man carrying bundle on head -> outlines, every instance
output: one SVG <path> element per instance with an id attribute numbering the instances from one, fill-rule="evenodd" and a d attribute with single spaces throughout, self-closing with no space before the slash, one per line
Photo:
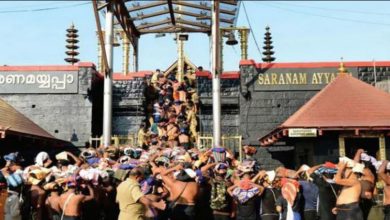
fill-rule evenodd
<path id="1" fill-rule="evenodd" d="M 227 190 L 230 195 L 233 198 L 237 205 L 237 213 L 236 220 L 256 220 L 257 216 L 256 209 L 256 203 L 257 199 L 262 193 L 264 189 L 261 185 L 256 184 L 251 180 L 255 177 L 254 170 L 255 161 L 249 160 L 250 161 L 245 160 L 242 164 L 239 165 L 236 174 L 240 179 L 235 181 L 234 185 L 230 186 Z"/>
<path id="2" fill-rule="evenodd" d="M 49 193 L 48 197 L 45 202 L 48 214 L 50 219 L 53 220 L 60 220 L 61 218 L 60 196 L 62 190 L 60 186 L 56 183 L 55 182 L 51 182 L 44 185 L 44 190 Z"/>
<path id="3" fill-rule="evenodd" d="M 290 178 L 282 178 L 281 181 L 281 194 L 277 200 L 276 202 L 276 206 L 277 210 L 281 215 L 281 219 L 284 220 L 301 220 L 301 214 L 300 216 L 301 206 L 301 197 L 302 199 L 301 193 L 299 190 L 300 186 L 298 182 L 294 179 Z"/>
<path id="4" fill-rule="evenodd" d="M 262 220 L 279 220 L 279 213 L 277 213 L 276 206 L 277 199 L 280 197 L 281 193 L 279 188 L 274 184 L 278 181 L 275 181 L 276 173 L 275 171 L 267 171 L 261 170 L 252 180 L 252 181 L 260 183 L 264 188 L 264 190 L 261 196 L 261 198 L 259 212 L 260 215 Z"/>
<path id="5" fill-rule="evenodd" d="M 195 220 L 195 206 L 199 190 L 199 186 L 196 180 L 197 175 L 191 167 L 191 163 L 188 163 L 185 155 L 177 155 L 176 158 L 177 165 L 168 169 L 161 167 L 154 169 L 153 174 L 156 175 L 160 175 L 162 179 L 164 185 L 167 189 L 169 193 L 169 203 L 168 208 L 170 212 L 170 220 Z"/>
<path id="6" fill-rule="evenodd" d="M 332 210 L 336 203 L 337 198 L 337 194 L 339 187 L 335 183 L 333 179 L 334 176 L 337 172 L 337 165 L 330 162 L 326 162 L 323 164 L 317 165 L 312 167 L 306 171 L 312 180 L 314 184 L 318 187 L 318 197 L 319 195 L 318 204 L 318 215 L 320 220 L 334 220 L 336 217 Z"/>
<path id="7" fill-rule="evenodd" d="M 359 203 L 361 191 L 361 185 L 359 179 L 363 173 L 364 165 L 357 163 L 350 159 L 345 157 L 339 159 L 338 170 L 336 174 L 334 179 L 335 183 L 342 186 L 341 192 L 337 199 L 336 206 L 333 210 L 337 217 L 335 218 L 338 220 L 362 220 L 363 218 L 362 212 L 359 206 Z"/>
<path id="8" fill-rule="evenodd" d="M 68 181 L 67 186 L 68 190 L 60 196 L 60 200 L 59 202 L 62 212 L 61 216 L 61 220 L 79 220 L 81 217 L 81 207 L 84 202 L 92 200 L 94 197 L 94 191 L 90 184 L 91 183 L 86 183 L 87 187 L 89 191 L 89 195 L 85 195 L 77 193 L 76 190 L 77 184 L 76 177 L 73 178 L 75 179 Z"/>
<path id="9" fill-rule="evenodd" d="M 363 214 L 363 220 L 367 220 L 370 211 L 373 205 L 373 196 L 375 188 L 376 178 L 377 180 L 375 167 L 371 158 L 363 149 L 358 149 L 355 155 L 354 160 L 355 162 L 362 163 L 364 164 L 364 168 L 362 176 L 360 180 L 361 186 L 362 188 L 361 193 L 360 206 L 362 210 Z"/>
<path id="10" fill-rule="evenodd" d="M 299 180 L 298 181 L 300 185 L 301 190 L 304 201 L 303 218 L 305 220 L 316 220 L 317 218 L 318 201 L 319 191 L 318 187 L 313 183 L 313 180 L 308 172 L 308 170 L 311 168 L 305 164 L 300 167 L 296 174 Z"/>
<path id="11" fill-rule="evenodd" d="M 378 171 L 378 176 L 383 180 L 385 184 L 384 189 L 383 209 L 385 217 L 384 219 L 386 220 L 390 220 L 390 169 L 388 169 L 388 167 L 389 161 L 385 160 L 386 161 L 383 161 Z"/>

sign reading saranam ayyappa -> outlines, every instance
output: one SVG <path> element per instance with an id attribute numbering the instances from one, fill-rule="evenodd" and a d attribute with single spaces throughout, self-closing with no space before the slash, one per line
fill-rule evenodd
<path id="1" fill-rule="evenodd" d="M 35 71 L 14 71 L 16 72 L 8 71 L 2 71 L 0 74 L 0 94 L 29 93 L 78 93 L 78 71 L 41 71 L 43 72 Z"/>
<path id="2" fill-rule="evenodd" d="M 257 73 L 256 83 L 254 83 L 254 91 L 265 91 L 296 90 L 321 90 L 325 86 L 334 80 L 338 75 L 338 67 L 323 67 L 319 68 L 272 68 L 264 70 L 258 74 Z M 351 67 L 347 69 L 349 74 L 356 77 L 358 76 L 358 68 L 354 67 L 355 68 Z"/>
<path id="3" fill-rule="evenodd" d="M 317 129 L 313 128 L 309 129 L 303 128 L 294 128 L 292 129 L 288 129 L 288 136 L 291 137 L 317 137 Z"/>

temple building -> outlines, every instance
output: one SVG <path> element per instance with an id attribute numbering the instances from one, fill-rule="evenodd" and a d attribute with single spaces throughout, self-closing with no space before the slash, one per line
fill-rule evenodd
<path id="1" fill-rule="evenodd" d="M 362 148 L 366 150 L 368 154 L 376 156 L 382 160 L 386 159 L 386 155 L 390 151 L 386 151 L 386 139 L 388 148 L 390 146 L 388 138 L 390 129 L 390 94 L 383 91 L 355 78 L 348 74 L 341 72 L 334 80 L 313 97 L 285 121 L 268 134 L 259 139 L 262 146 L 268 146 L 283 140 L 289 145 L 295 146 L 294 153 L 290 152 L 290 158 L 294 158 L 294 164 L 308 164 L 312 165 L 322 163 L 328 160 L 332 160 L 337 161 L 338 156 L 346 156 L 353 158 L 354 154 L 358 148 Z"/>
<path id="2" fill-rule="evenodd" d="M 240 92 L 239 107 L 240 131 L 243 137 L 243 143 L 257 146 L 261 144 L 268 147 L 259 147 L 257 157 L 265 164 L 266 168 L 273 168 L 282 164 L 293 169 L 298 164 L 306 163 L 311 164 L 321 163 L 326 159 L 335 159 L 344 152 L 350 157 L 356 147 L 368 148 L 375 146 L 368 151 L 374 155 L 378 152 L 379 146 L 386 146 L 387 152 L 390 147 L 387 136 L 385 131 L 373 133 L 376 129 L 356 127 L 349 132 L 326 131 L 322 124 L 315 124 L 315 119 L 307 114 L 321 114 L 325 121 L 329 120 L 335 127 L 340 126 L 341 131 L 347 124 L 343 125 L 344 121 L 335 122 L 337 118 L 330 118 L 336 114 L 347 114 L 358 109 L 363 112 L 359 115 L 363 121 L 369 114 L 380 114 L 384 122 L 390 122 L 388 111 L 380 102 L 386 102 L 385 94 L 389 92 L 390 78 L 390 62 L 344 62 L 343 66 L 348 72 L 347 82 L 323 102 L 320 95 L 326 92 L 319 92 L 332 82 L 336 81 L 337 85 L 340 62 L 281 63 L 257 63 L 252 60 L 242 60 L 240 64 Z M 300 121 L 295 118 L 295 114 L 302 116 L 313 118 L 312 125 L 317 130 L 316 137 L 289 138 L 283 126 L 301 126 Z M 374 90 L 382 95 L 374 95 L 379 104 L 370 106 L 372 96 L 364 93 Z M 350 94 L 345 99 L 346 106 L 330 102 Z M 302 113 L 305 104 L 314 97 L 316 97 L 309 108 Z M 360 135 L 368 138 L 360 139 L 350 138 L 350 133 Z M 333 112 L 322 110 L 327 106 L 333 107 Z M 353 87 L 356 83 L 359 89 L 355 91 Z M 363 96 L 370 100 L 363 102 Z M 359 126 L 373 126 L 364 123 Z M 383 158 L 385 154 L 382 149 L 381 157 Z M 303 132 L 299 135 L 311 135 Z M 352 97 L 355 101 L 347 102 Z M 374 118 L 368 119 L 375 123 Z M 377 107 L 382 107 L 379 113 Z M 343 152 L 343 139 L 345 150 Z M 313 106 L 318 106 L 315 111 Z M 352 81 L 354 85 L 349 85 Z M 363 91 L 359 90 L 364 87 Z"/>
<path id="3" fill-rule="evenodd" d="M 346 130 L 341 124 L 333 123 L 334 128 L 330 129 L 322 124 L 310 124 L 310 129 L 316 129 L 316 137 L 288 137 L 288 129 L 296 129 L 294 134 L 311 135 L 295 128 L 309 129 L 300 124 L 300 120 L 292 119 L 294 114 L 306 115 L 313 114 L 312 108 L 302 107 L 313 98 L 319 103 L 318 114 L 333 116 L 333 112 L 321 110 L 327 106 L 333 106 L 329 102 L 348 95 L 345 99 L 354 99 L 349 104 L 347 109 L 358 108 L 369 115 L 358 115 L 364 119 L 372 114 L 380 114 L 384 122 L 387 116 L 386 107 L 378 102 L 386 102 L 390 83 L 390 62 L 343 62 L 348 72 L 344 77 L 348 82 L 339 79 L 339 62 L 281 63 L 257 63 L 252 60 L 242 60 L 239 64 L 239 70 L 222 72 L 221 77 L 221 103 L 222 135 L 227 136 L 239 136 L 244 144 L 259 146 L 257 156 L 267 169 L 284 164 L 289 167 L 305 162 L 311 164 L 321 162 L 326 158 L 336 158 L 344 152 L 348 157 L 356 146 L 374 146 L 371 153 L 378 153 L 384 159 L 383 147 L 388 143 L 385 123 L 373 129 L 371 124 L 353 124 Z M 82 147 L 93 138 L 101 137 L 102 129 L 103 76 L 92 63 L 80 62 L 74 65 L 48 66 L 0 66 L 0 98 L 5 102 L 45 131 L 51 137 L 71 146 Z M 142 121 L 146 120 L 148 109 L 146 88 L 155 72 L 150 70 L 113 74 L 113 107 L 112 134 L 124 136 L 136 134 Z M 183 64 L 186 76 L 196 81 L 196 90 L 199 98 L 198 129 L 200 136 L 210 136 L 212 132 L 212 87 L 210 71 L 197 66 L 185 57 Z M 318 98 L 328 84 L 333 89 L 333 81 L 337 86 L 340 81 L 345 84 L 324 101 Z M 165 74 L 177 72 L 178 62 L 174 63 L 165 68 L 157 65 Z M 334 111 L 345 112 L 338 104 L 334 104 Z M 237 144 L 229 147 L 236 152 L 240 149 Z M 374 106 L 371 101 L 372 96 L 378 101 Z M 334 118 L 323 118 L 327 120 L 338 121 Z M 0 126 L 5 128 L 9 125 L 1 123 Z M 367 121 L 375 122 L 373 117 Z M 371 96 L 372 90 L 377 91 Z M 350 138 L 360 136 L 365 138 Z"/>

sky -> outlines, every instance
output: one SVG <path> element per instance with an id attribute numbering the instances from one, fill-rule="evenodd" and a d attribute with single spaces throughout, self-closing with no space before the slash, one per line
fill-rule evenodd
<path id="1" fill-rule="evenodd" d="M 237 26 L 249 26 L 248 19 L 253 31 L 249 38 L 249 58 L 261 63 L 263 40 L 266 25 L 270 26 L 273 39 L 276 62 L 302 62 L 339 61 L 341 56 L 346 61 L 377 61 L 390 60 L 390 2 L 383 1 L 256 1 L 244 1 L 240 8 Z M 0 6 L 1 31 L 0 39 L 0 65 L 64 65 L 66 30 L 73 22 L 79 31 L 80 49 L 79 57 L 81 61 L 97 63 L 97 47 L 96 26 L 91 2 L 84 1 L 1 1 Z M 140 40 L 139 70 L 167 69 L 177 58 L 177 47 L 172 35 L 169 34 L 159 39 L 152 35 L 143 35 Z M 210 48 L 208 36 L 204 34 L 190 34 L 189 40 L 185 45 L 185 53 L 195 65 L 210 69 Z M 239 70 L 240 50 L 239 46 L 233 47 L 224 45 L 224 70 Z M 120 72 L 122 63 L 122 52 L 120 48 L 116 48 L 114 54 L 114 72 Z M 59 8 L 50 10 L 36 10 L 46 8 Z M 258 51 L 254 37 L 259 47 Z M 248 16 L 247 20 L 244 7 Z"/>

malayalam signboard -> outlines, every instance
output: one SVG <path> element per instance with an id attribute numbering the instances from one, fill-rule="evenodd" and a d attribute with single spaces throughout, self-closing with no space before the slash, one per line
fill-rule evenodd
<path id="1" fill-rule="evenodd" d="M 295 128 L 291 129 L 288 129 L 288 137 L 317 137 L 317 129 L 313 128 L 312 129 L 300 128 Z"/>
<path id="2" fill-rule="evenodd" d="M 78 71 L 14 71 L 2 71 L 0 74 L 0 94 L 4 94 L 27 93 L 31 94 L 36 93 L 78 93 Z"/>

